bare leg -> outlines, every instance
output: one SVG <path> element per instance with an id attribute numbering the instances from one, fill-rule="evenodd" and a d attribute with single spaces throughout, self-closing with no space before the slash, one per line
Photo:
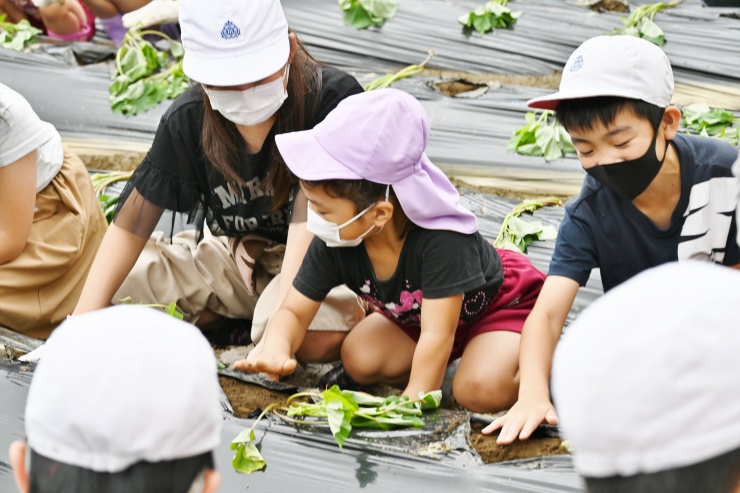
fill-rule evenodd
<path id="1" fill-rule="evenodd" d="M 86 4 L 94 14 L 102 19 L 107 19 L 119 14 L 125 14 L 138 9 L 149 3 L 152 0 L 84 0 Z"/>
<path id="2" fill-rule="evenodd" d="M 77 0 L 67 0 L 62 4 L 53 4 L 46 7 L 38 8 L 45 26 L 49 30 L 61 35 L 67 35 L 79 32 L 87 21 L 87 17 L 82 7 Z"/>
<path id="3" fill-rule="evenodd" d="M 373 313 L 357 324 L 353 330 L 348 334 L 341 349 L 341 357 L 346 373 L 356 382 L 363 385 L 375 383 L 381 383 L 403 388 L 407 384 L 416 343 L 409 337 L 395 324 L 380 314 Z"/>
<path id="4" fill-rule="evenodd" d="M 0 0 L 0 15 L 7 14 L 7 18 L 6 20 L 13 23 L 17 23 L 22 20 L 27 19 L 25 13 L 17 7 L 11 2 L 6 0 Z"/>
<path id="5" fill-rule="evenodd" d="M 518 365 L 520 334 L 507 331 L 496 331 L 481 334 L 473 338 L 467 345 L 463 354 L 453 382 L 453 395 L 459 404 L 470 411 L 484 413 L 495 412 L 510 408 L 516 402 L 519 385 L 519 370 Z"/>

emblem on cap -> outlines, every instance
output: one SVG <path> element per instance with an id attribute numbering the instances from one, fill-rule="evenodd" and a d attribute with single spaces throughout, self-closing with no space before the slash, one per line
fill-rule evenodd
<path id="1" fill-rule="evenodd" d="M 581 55 L 579 55 L 574 61 L 569 71 L 573 72 L 577 71 L 581 69 L 583 65 L 583 59 Z"/>
<path id="2" fill-rule="evenodd" d="M 235 24 L 228 20 L 224 25 L 222 29 L 220 34 L 223 39 L 228 40 L 233 39 L 239 37 L 241 33 L 239 28 Z"/>

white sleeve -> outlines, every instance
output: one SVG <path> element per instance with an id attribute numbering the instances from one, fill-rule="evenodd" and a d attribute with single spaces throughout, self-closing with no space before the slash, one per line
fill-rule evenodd
<path id="1" fill-rule="evenodd" d="M 64 155 L 61 138 L 53 125 L 43 121 L 37 116 L 28 102 L 21 95 L 4 85 L 0 83 L 0 167 L 4 167 L 18 160 L 32 151 L 37 150 L 37 192 L 46 187 L 60 170 L 63 162 Z"/>

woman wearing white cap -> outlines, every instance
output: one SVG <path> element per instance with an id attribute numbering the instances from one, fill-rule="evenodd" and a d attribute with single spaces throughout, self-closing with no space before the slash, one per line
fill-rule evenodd
<path id="1" fill-rule="evenodd" d="M 275 298 L 282 299 L 298 268 L 312 237 L 305 229 L 305 199 L 274 146 L 274 135 L 310 128 L 323 119 L 342 99 L 363 90 L 354 78 L 334 68 L 319 66 L 290 31 L 278 0 L 200 2 L 196 0 L 180 1 L 180 22 L 185 53 L 182 69 L 197 84 L 171 106 L 161 120 L 151 149 L 124 189 L 118 211 L 101 247 L 75 313 L 96 309 L 127 296 L 146 303 L 175 303 L 188 319 L 203 327 L 217 325 L 222 319 L 254 319 L 253 340 L 258 326 L 266 324 Z M 353 325 L 356 297 L 347 295 L 322 326 L 332 329 L 315 338 L 328 344 L 307 342 L 305 354 L 299 353 L 306 361 L 338 359 L 338 347 L 348 327 Z M 172 245 L 161 235 L 150 238 L 164 209 L 189 213 L 198 230 L 174 236 Z M 270 300 L 261 296 L 271 278 L 282 269 L 284 280 L 272 284 Z M 258 297 L 263 299 L 255 313 Z"/>

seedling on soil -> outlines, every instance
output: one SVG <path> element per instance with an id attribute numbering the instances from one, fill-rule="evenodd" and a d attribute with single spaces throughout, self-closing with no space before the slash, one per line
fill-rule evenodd
<path id="1" fill-rule="evenodd" d="M 405 427 L 422 427 L 424 423 L 421 417 L 424 411 L 439 408 L 441 401 L 441 390 L 428 393 L 420 393 L 418 399 L 410 400 L 406 397 L 392 396 L 386 398 L 374 396 L 366 393 L 344 390 L 335 385 L 321 393 L 311 392 L 302 392 L 294 394 L 288 398 L 285 405 L 274 403 L 266 407 L 251 427 L 241 432 L 231 443 L 231 449 L 236 451 L 232 463 L 235 471 L 247 474 L 263 469 L 266 464 L 255 444 L 254 430 L 257 424 L 270 410 L 282 419 L 296 424 L 307 425 L 328 425 L 337 444 L 342 447 L 353 428 L 370 428 L 387 430 Z M 312 402 L 295 401 L 307 397 L 316 400 Z"/>
<path id="2" fill-rule="evenodd" d="M 555 228 L 551 225 L 544 226 L 541 222 L 537 221 L 528 222 L 518 218 L 524 213 L 531 213 L 540 208 L 547 206 L 562 206 L 562 201 L 554 197 L 526 200 L 515 206 L 509 214 L 505 217 L 500 231 L 493 245 L 498 248 L 513 250 L 525 253 L 529 244 L 534 241 L 541 240 L 555 239 L 557 235 Z"/>
<path id="3" fill-rule="evenodd" d="M 702 136 L 707 137 L 719 138 L 737 146 L 740 136 L 738 127 L 732 127 L 736 122 L 740 122 L 740 118 L 736 118 L 732 112 L 718 108 L 712 108 L 703 103 L 686 105 L 682 110 L 682 123 L 685 128 L 690 131 L 695 132 Z"/>
<path id="4" fill-rule="evenodd" d="M 386 20 L 394 16 L 398 7 L 398 0 L 339 0 L 339 6 L 344 16 L 344 23 L 359 30 L 367 29 L 372 26 L 380 27 L 384 24 Z"/>
<path id="5" fill-rule="evenodd" d="M 171 302 L 167 305 L 161 304 L 141 304 L 144 306 L 162 309 L 165 313 L 174 317 L 178 319 L 183 320 L 185 316 L 178 310 L 175 302 Z M 133 304 L 134 300 L 129 296 L 118 301 L 121 303 L 129 303 Z"/>
<path id="6" fill-rule="evenodd" d="M 36 35 L 41 33 L 42 31 L 32 26 L 26 18 L 16 23 L 6 22 L 7 14 L 2 14 L 0 17 L 0 47 L 16 51 L 21 51 L 36 39 Z"/>
<path id="7" fill-rule="evenodd" d="M 112 111 L 126 115 L 134 115 L 146 111 L 167 99 L 175 99 L 189 88 L 189 80 L 182 70 L 182 58 L 184 54 L 182 44 L 157 31 L 142 31 L 133 28 L 125 36 L 123 42 L 116 55 L 116 69 L 109 87 L 109 99 Z M 162 37 L 170 43 L 167 51 L 160 51 L 144 38 L 144 34 Z"/>
<path id="8" fill-rule="evenodd" d="M 527 112 L 525 116 L 527 124 L 515 130 L 507 146 L 507 151 L 523 155 L 536 156 L 544 156 L 545 160 L 549 161 L 559 158 L 565 154 L 576 152 L 569 135 L 565 130 L 555 119 L 553 111 L 543 111 L 539 116 L 534 112 Z"/>
<path id="9" fill-rule="evenodd" d="M 458 22 L 463 25 L 464 29 L 468 32 L 475 30 L 482 35 L 487 33 L 497 28 L 506 28 L 514 24 L 523 12 L 512 12 L 506 5 L 509 0 L 492 0 L 484 5 L 477 8 L 473 11 L 458 18 Z"/>
<path id="10" fill-rule="evenodd" d="M 637 8 L 627 17 L 622 17 L 621 20 L 625 27 L 616 27 L 611 34 L 620 34 L 636 36 L 647 40 L 659 46 L 664 45 L 666 41 L 664 32 L 654 21 L 654 17 L 659 11 L 677 6 L 680 2 L 680 0 L 668 3 L 661 2 L 653 4 L 643 5 Z"/>
<path id="11" fill-rule="evenodd" d="M 364 88 L 367 92 L 376 89 L 381 89 L 389 87 L 393 82 L 416 75 L 422 72 L 433 57 L 437 55 L 437 53 L 433 51 L 429 51 L 427 58 L 421 63 L 417 65 L 410 65 L 393 74 L 388 74 L 372 81 Z"/>

